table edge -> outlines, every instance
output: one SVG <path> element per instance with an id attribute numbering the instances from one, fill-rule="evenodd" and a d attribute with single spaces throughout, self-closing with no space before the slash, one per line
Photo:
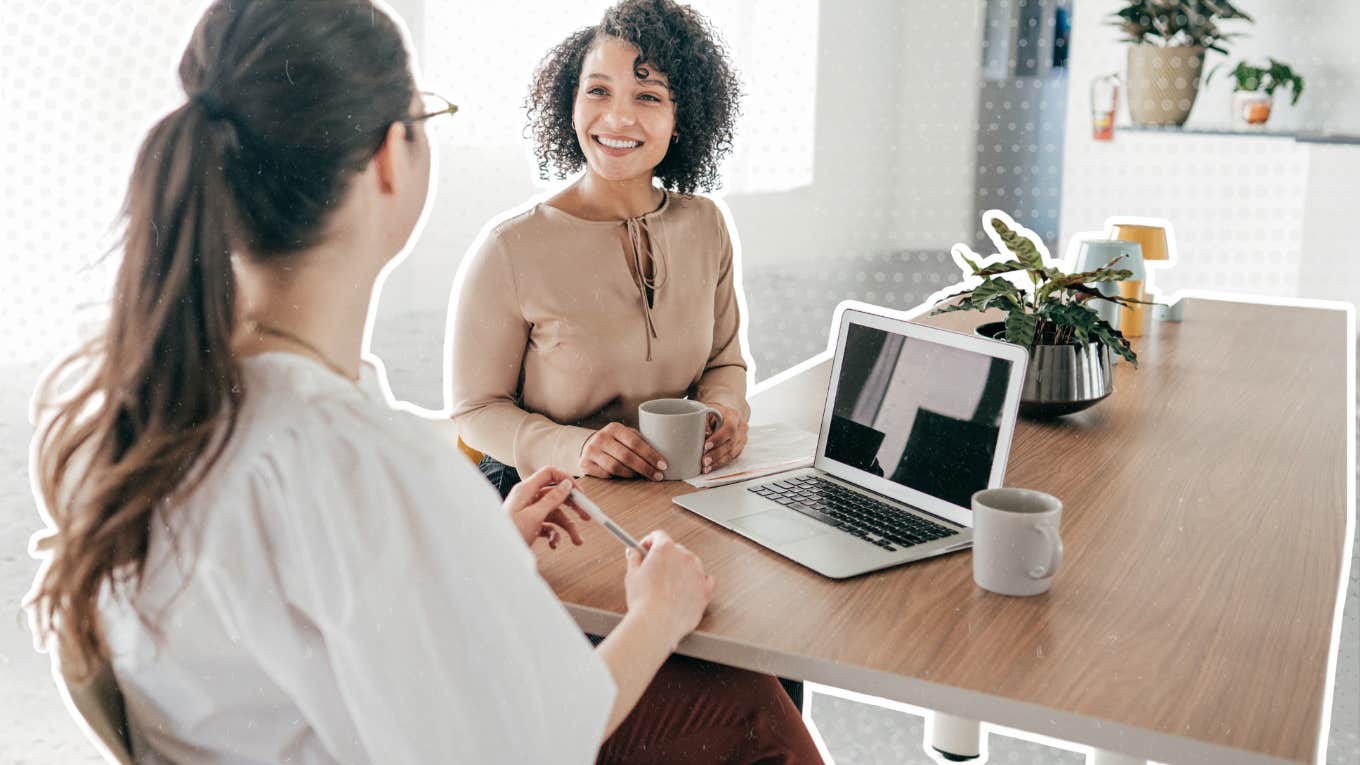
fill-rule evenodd
<path id="1" fill-rule="evenodd" d="M 681 655 L 763 673 L 812 682 L 1073 743 L 1153 761 L 1170 763 L 1193 762 L 1205 765 L 1297 765 L 1308 760 L 1292 760 L 1137 727 L 886 672 L 782 652 L 697 631 L 683 639 L 675 652 Z M 591 635 L 607 635 L 621 620 L 622 614 L 574 604 L 564 604 L 580 628 Z"/>

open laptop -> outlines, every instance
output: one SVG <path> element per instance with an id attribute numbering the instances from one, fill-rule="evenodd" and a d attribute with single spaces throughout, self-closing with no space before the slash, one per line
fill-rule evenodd
<path id="1" fill-rule="evenodd" d="M 972 544 L 971 494 L 1002 484 L 1028 358 L 1024 347 L 930 327 L 857 309 L 841 311 L 829 388 L 813 466 L 675 497 L 674 502 L 830 578 L 843 578 L 967 548 Z"/>

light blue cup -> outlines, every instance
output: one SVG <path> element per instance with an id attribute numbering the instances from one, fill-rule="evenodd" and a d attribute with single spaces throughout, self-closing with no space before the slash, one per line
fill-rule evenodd
<path id="1" fill-rule="evenodd" d="M 1132 272 L 1131 280 L 1146 280 L 1146 272 L 1141 247 L 1138 243 L 1120 240 L 1085 240 L 1080 243 L 1073 272 L 1077 273 L 1096 270 L 1114 262 L 1111 268 L 1124 269 Z M 1093 299 L 1087 304 L 1103 319 L 1116 329 L 1120 329 L 1120 319 L 1124 312 L 1117 303 L 1100 299 Z M 1119 295 L 1118 282 L 1101 282 L 1090 285 L 1105 295 Z"/>

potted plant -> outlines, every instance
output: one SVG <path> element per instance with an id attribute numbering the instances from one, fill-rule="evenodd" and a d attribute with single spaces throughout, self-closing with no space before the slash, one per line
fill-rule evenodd
<path id="1" fill-rule="evenodd" d="M 1271 115 L 1274 94 L 1277 89 L 1288 88 L 1291 94 L 1290 106 L 1297 104 L 1304 87 L 1303 78 L 1288 65 L 1273 58 L 1268 58 L 1268 66 L 1262 67 L 1254 66 L 1243 59 L 1229 72 L 1235 81 L 1232 102 L 1233 123 L 1239 126 L 1263 126 Z M 1211 81 L 1218 67 L 1209 73 L 1207 81 Z"/>
<path id="2" fill-rule="evenodd" d="M 1005 321 L 980 325 L 977 334 L 1025 346 L 1031 352 L 1021 400 L 1021 414 L 1037 417 L 1056 416 L 1082 410 L 1107 397 L 1113 391 L 1112 352 L 1137 366 L 1137 357 L 1126 337 L 1086 303 L 1099 298 L 1121 305 L 1145 302 L 1103 293 L 1091 284 L 1122 281 L 1132 276 L 1131 270 L 1114 268 L 1119 258 L 1093 271 L 1068 274 L 1045 261 L 1046 248 L 1033 232 L 1018 226 L 1003 212 L 992 210 L 982 216 L 995 242 L 1009 252 L 984 260 L 965 245 L 957 243 L 952 252 L 964 272 L 981 281 L 969 289 L 944 297 L 930 313 L 937 314 L 955 311 L 1000 309 L 1006 313 Z"/>
<path id="3" fill-rule="evenodd" d="M 1223 43 L 1234 36 L 1219 29 L 1218 20 L 1253 20 L 1227 0 L 1125 0 L 1124 7 L 1115 13 L 1113 24 L 1123 32 L 1125 42 L 1133 43 L 1128 50 L 1128 100 L 1130 117 L 1136 125 L 1182 125 L 1186 121 L 1197 95 L 1206 50 L 1228 53 Z"/>

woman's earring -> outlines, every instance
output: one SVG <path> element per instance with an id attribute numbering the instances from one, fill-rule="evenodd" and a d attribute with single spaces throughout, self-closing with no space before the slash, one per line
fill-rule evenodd
<path id="1" fill-rule="evenodd" d="M 674 133 L 673 134 L 672 139 L 672 143 L 676 143 L 678 140 L 678 132 Z"/>

